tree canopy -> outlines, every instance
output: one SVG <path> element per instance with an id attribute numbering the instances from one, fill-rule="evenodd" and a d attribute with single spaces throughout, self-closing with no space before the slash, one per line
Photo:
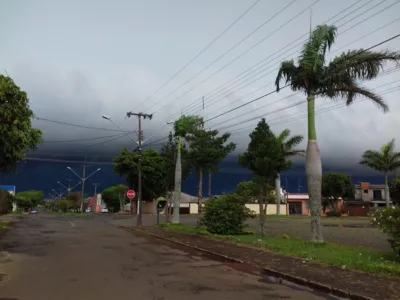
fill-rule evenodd
<path id="1" fill-rule="evenodd" d="M 400 177 L 396 177 L 391 180 L 389 184 L 390 193 L 390 197 L 392 201 L 394 201 L 398 206 L 400 203 Z"/>
<path id="2" fill-rule="evenodd" d="M 276 137 L 269 127 L 264 118 L 257 124 L 257 126 L 250 135 L 250 141 L 246 150 L 243 154 L 239 156 L 239 163 L 250 170 L 254 175 L 258 177 L 266 183 L 271 183 L 277 177 L 279 173 L 289 168 L 290 167 L 290 163 L 286 161 L 283 145 Z"/>
<path id="3" fill-rule="evenodd" d="M 32 205 L 28 207 L 35 207 L 38 205 L 43 203 L 44 199 L 44 193 L 43 191 L 33 190 L 27 190 L 29 191 L 24 191 L 16 193 L 17 203 L 18 206 L 18 199 L 22 199 L 23 198 L 30 201 L 30 205 Z"/>
<path id="4" fill-rule="evenodd" d="M 380 171 L 386 173 L 394 171 L 400 167 L 400 152 L 395 152 L 395 141 L 393 138 L 391 141 L 383 145 L 379 151 L 375 150 L 369 150 L 365 151 L 360 162 L 360 164 L 364 165 L 375 170 Z"/>
<path id="5" fill-rule="evenodd" d="M 153 149 L 147 149 L 142 152 L 142 185 L 143 200 L 150 200 L 157 197 L 165 192 L 163 185 L 159 183 L 164 181 L 165 174 L 164 165 L 164 160 L 160 153 Z M 130 188 L 137 186 L 138 180 L 138 169 L 139 153 L 131 152 L 125 148 L 120 155 L 115 158 L 114 163 L 114 171 L 121 176 L 126 176 L 127 182 Z"/>
<path id="6" fill-rule="evenodd" d="M 32 128 L 31 120 L 33 113 L 29 106 L 29 101 L 26 93 L 19 88 L 10 77 L 0 75 L 0 162 L 0 172 L 10 172 L 15 171 L 19 163 L 23 161 L 27 152 L 36 150 L 37 146 L 43 142 L 42 136 L 43 134 L 40 130 Z"/>
<path id="7" fill-rule="evenodd" d="M 349 175 L 340 173 L 326 173 L 323 175 L 322 186 L 322 196 L 326 199 L 337 200 L 341 199 L 346 200 L 354 200 L 355 191 L 354 186 Z"/>
<path id="8" fill-rule="evenodd" d="M 128 191 L 128 187 L 124 185 L 120 184 L 121 185 L 112 186 L 103 190 L 102 194 L 102 198 L 103 200 L 106 204 L 108 208 L 114 212 L 121 211 L 125 210 L 124 209 L 124 205 L 128 202 L 128 198 L 126 196 L 126 192 Z"/>

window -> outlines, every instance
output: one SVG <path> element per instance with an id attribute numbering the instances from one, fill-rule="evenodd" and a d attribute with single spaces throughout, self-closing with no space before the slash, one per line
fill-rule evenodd
<path id="1" fill-rule="evenodd" d="M 382 190 L 373 190 L 373 199 L 376 200 L 382 200 Z"/>
<path id="2" fill-rule="evenodd" d="M 368 190 L 363 190 L 364 195 L 365 194 L 368 194 Z"/>

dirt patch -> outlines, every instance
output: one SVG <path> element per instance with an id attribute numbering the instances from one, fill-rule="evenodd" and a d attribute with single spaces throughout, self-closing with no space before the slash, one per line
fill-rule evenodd
<path id="1" fill-rule="evenodd" d="M 153 233 L 181 242 L 230 257 L 237 259 L 249 264 L 271 269 L 286 274 L 297 277 L 304 278 L 310 281 L 314 281 L 335 288 L 375 299 L 400 300 L 400 278 L 395 278 L 381 277 L 361 272 L 345 270 L 332 266 L 323 266 L 305 261 L 301 259 L 285 256 L 268 251 L 238 245 L 227 241 L 217 240 L 204 236 L 184 234 L 175 232 L 168 231 L 158 228 L 151 227 L 142 229 L 144 230 Z"/>

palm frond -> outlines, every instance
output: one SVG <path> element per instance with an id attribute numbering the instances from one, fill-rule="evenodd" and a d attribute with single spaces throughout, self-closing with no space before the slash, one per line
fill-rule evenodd
<path id="1" fill-rule="evenodd" d="M 281 91 L 280 90 L 280 83 L 284 78 L 285 85 L 295 80 L 299 73 L 298 67 L 295 64 L 293 60 L 290 60 L 286 61 L 282 61 L 275 82 L 275 84 L 277 92 Z"/>
<path id="2" fill-rule="evenodd" d="M 334 100 L 339 99 L 346 99 L 346 104 L 349 105 L 353 103 L 356 98 L 360 97 L 365 97 L 373 102 L 381 109 L 385 112 L 389 112 L 389 107 L 382 97 L 376 94 L 365 87 L 359 86 L 355 81 L 348 78 L 347 81 L 340 82 L 324 85 L 317 90 L 316 95 L 329 97 Z"/>
<path id="3" fill-rule="evenodd" d="M 299 65 L 304 69 L 306 73 L 315 74 L 317 71 L 322 69 L 325 63 L 325 59 L 326 51 L 329 50 L 332 45 L 335 41 L 337 34 L 337 27 L 332 25 L 319 25 L 312 33 L 310 37 L 309 41 L 304 44 L 299 60 Z"/>
<path id="4" fill-rule="evenodd" d="M 299 144 L 303 141 L 304 137 L 300 135 L 296 135 L 292 137 L 285 142 L 285 148 L 287 149 L 291 149 L 298 145 Z"/>
<path id="5" fill-rule="evenodd" d="M 384 163 L 383 156 L 381 152 L 374 150 L 369 150 L 365 151 L 360 162 L 359 163 L 366 166 L 379 171 L 384 171 L 383 165 Z"/>
<path id="6" fill-rule="evenodd" d="M 326 71 L 326 76 L 335 78 L 334 81 L 344 80 L 342 78 L 351 78 L 355 79 L 368 80 L 376 78 L 387 62 L 393 62 L 397 64 L 400 62 L 400 53 L 386 50 L 380 51 L 367 51 L 363 49 L 356 50 L 351 50 L 340 55 L 334 58 L 329 64 Z"/>
<path id="7" fill-rule="evenodd" d="M 278 136 L 277 139 L 283 143 L 290 135 L 290 130 L 288 129 L 284 129 Z"/>
<path id="8" fill-rule="evenodd" d="M 298 150 L 294 149 L 296 150 L 292 150 L 288 152 L 286 152 L 286 156 L 290 157 L 291 156 L 304 156 L 306 152 L 305 150 Z"/>

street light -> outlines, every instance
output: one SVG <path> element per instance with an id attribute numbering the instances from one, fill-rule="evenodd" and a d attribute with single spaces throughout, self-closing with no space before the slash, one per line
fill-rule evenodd
<path id="1" fill-rule="evenodd" d="M 102 169 L 100 168 L 99 168 L 92 172 L 89 176 L 85 177 L 86 167 L 84 164 L 83 169 L 83 175 L 82 177 L 75 172 L 71 167 L 67 167 L 67 169 L 68 169 L 76 175 L 76 176 L 82 181 L 77 184 L 79 184 L 82 182 L 82 197 L 81 208 L 81 213 L 83 213 L 83 207 L 84 197 L 84 193 L 85 181 L 89 178 L 96 173 Z"/>
<path id="2" fill-rule="evenodd" d="M 123 129 L 111 119 L 111 117 L 107 115 L 102 115 L 102 118 L 106 120 L 107 120 L 113 124 L 119 129 L 123 132 L 126 133 L 130 133 L 130 132 Z M 127 134 L 128 137 L 133 141 L 139 145 L 138 141 L 137 141 Z"/>

